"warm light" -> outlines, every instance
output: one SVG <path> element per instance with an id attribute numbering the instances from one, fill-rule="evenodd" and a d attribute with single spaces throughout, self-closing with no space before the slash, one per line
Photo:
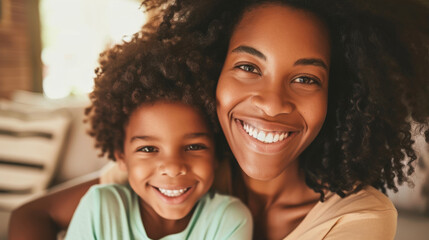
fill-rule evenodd
<path id="1" fill-rule="evenodd" d="M 40 0 L 40 10 L 42 29 L 42 61 L 44 66 L 43 73 L 43 84 L 44 94 L 50 98 L 61 98 L 73 94 L 79 95 L 91 92 L 93 85 L 94 70 L 96 67 L 99 54 L 108 47 L 121 42 L 124 37 L 129 36 L 140 30 L 146 19 L 146 15 L 140 7 L 140 1 L 136 0 Z"/>

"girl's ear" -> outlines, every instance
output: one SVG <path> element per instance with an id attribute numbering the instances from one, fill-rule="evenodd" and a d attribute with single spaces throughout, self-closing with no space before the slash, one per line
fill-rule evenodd
<path id="1" fill-rule="evenodd" d="M 127 172 L 128 171 L 127 167 L 126 160 L 124 157 L 124 153 L 121 151 L 120 150 L 116 150 L 114 154 L 115 158 L 120 170 Z"/>

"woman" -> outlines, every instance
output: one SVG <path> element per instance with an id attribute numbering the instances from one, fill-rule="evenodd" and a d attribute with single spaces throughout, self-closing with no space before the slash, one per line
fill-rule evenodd
<path id="1" fill-rule="evenodd" d="M 189 1 L 184 0 L 171 3 L 145 1 L 146 7 L 160 9 L 163 17 L 155 36 L 161 40 L 187 44 L 179 55 L 196 74 L 203 72 L 218 80 L 216 95 L 218 116 L 223 131 L 236 161 L 231 161 L 231 193 L 239 197 L 251 210 L 255 223 L 254 239 L 393 239 L 396 225 L 396 211 L 388 199 L 374 188 L 397 190 L 396 185 L 408 180 L 407 175 L 413 172 L 412 163 L 416 158 L 411 137 L 411 121 L 420 123 L 428 141 L 428 69 L 427 42 L 421 41 L 427 32 L 427 8 L 419 7 L 413 18 L 405 18 L 416 27 L 405 28 L 400 19 L 376 5 L 356 5 L 350 1 Z M 11 223 L 13 231 L 20 213 L 44 210 L 38 216 L 54 222 L 51 227 L 66 227 L 79 198 L 91 183 L 85 184 L 28 205 L 15 213 Z M 389 1 L 390 9 L 403 6 Z M 68 199 L 60 205 L 52 199 Z M 406 169 L 403 162 L 406 154 L 409 159 Z M 412 19 L 424 20 L 420 25 Z M 406 8 L 400 12 L 407 15 Z"/>

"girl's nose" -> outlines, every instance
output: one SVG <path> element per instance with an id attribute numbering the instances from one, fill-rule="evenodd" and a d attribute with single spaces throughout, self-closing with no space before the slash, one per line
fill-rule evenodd
<path id="1" fill-rule="evenodd" d="M 291 113 L 295 109 L 295 105 L 287 95 L 286 91 L 279 89 L 273 90 L 261 90 L 251 98 L 251 103 L 260 109 L 267 115 L 272 117 L 281 114 L 286 114 Z"/>
<path id="2" fill-rule="evenodd" d="M 187 171 L 187 167 L 186 166 L 182 160 L 172 159 L 173 160 L 168 160 L 163 162 L 160 166 L 160 171 L 161 175 L 163 175 L 171 177 L 176 177 L 182 175 L 186 175 Z"/>

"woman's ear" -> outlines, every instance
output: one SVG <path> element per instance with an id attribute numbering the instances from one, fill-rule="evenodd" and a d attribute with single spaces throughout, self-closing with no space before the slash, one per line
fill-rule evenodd
<path id="1" fill-rule="evenodd" d="M 116 161 L 118 165 L 120 170 L 127 172 L 128 172 L 126 161 L 126 159 L 124 157 L 124 153 L 122 151 L 118 150 L 116 150 L 114 154 L 115 158 Z"/>

